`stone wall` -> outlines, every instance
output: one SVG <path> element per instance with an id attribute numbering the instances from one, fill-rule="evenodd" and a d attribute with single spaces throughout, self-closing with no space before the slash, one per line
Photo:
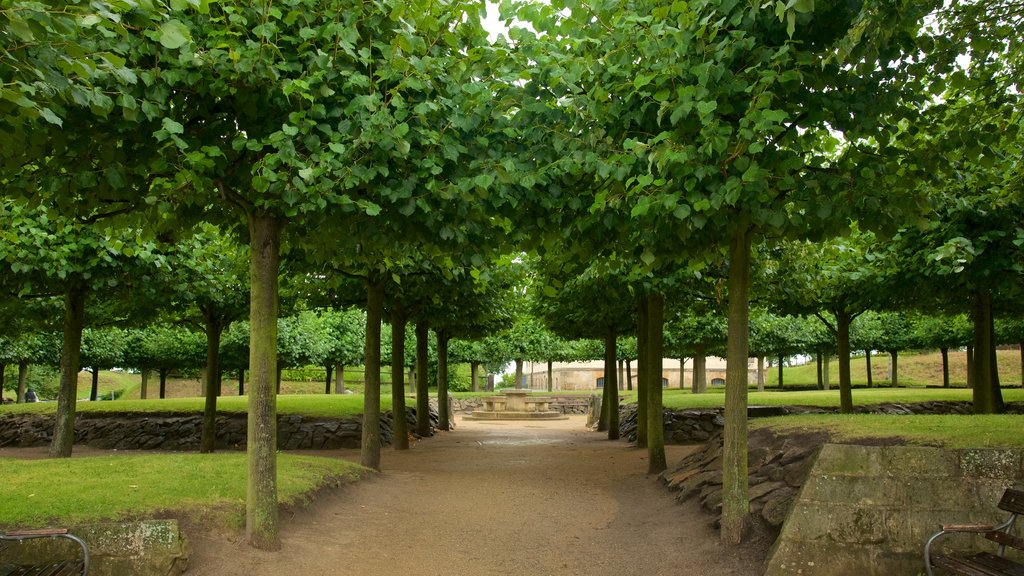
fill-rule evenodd
<path id="1" fill-rule="evenodd" d="M 589 411 L 591 395 L 564 395 L 535 393 L 534 396 L 542 396 L 553 399 L 550 406 L 553 410 L 569 415 L 586 415 Z M 453 412 L 470 412 L 483 408 L 484 402 L 482 397 L 457 398 L 451 397 Z M 496 392 L 496 396 L 501 395 Z"/>
<path id="2" fill-rule="evenodd" d="M 664 435 L 666 444 L 687 444 L 705 442 L 724 427 L 723 409 L 701 409 L 671 410 L 665 409 L 664 414 Z M 949 401 L 934 401 L 902 404 L 896 403 L 855 407 L 855 413 L 867 413 L 897 415 L 954 414 L 971 414 L 973 411 L 971 402 Z M 749 406 L 748 417 L 781 416 L 799 414 L 839 414 L 838 408 L 825 408 L 809 406 Z M 620 437 L 632 442 L 636 441 L 637 412 L 635 403 L 620 407 Z M 1024 403 L 1020 402 L 1007 403 L 1006 413 L 1024 413 Z"/>
<path id="3" fill-rule="evenodd" d="M 949 450 L 932 447 L 825 445 L 822 449 L 786 520 L 767 565 L 765 576 L 878 576 L 923 574 L 922 545 L 941 523 L 1000 522 L 1007 516 L 995 507 L 1005 488 L 1024 484 L 1024 449 L 971 449 Z M 943 542 L 960 550 L 980 545 L 980 541 L 964 537 L 949 537 Z"/>
<path id="4" fill-rule="evenodd" d="M 176 520 L 150 520 L 148 521 L 93 524 L 70 528 L 69 532 L 83 539 L 89 548 L 90 557 L 89 576 L 177 576 L 186 572 L 190 552 L 187 541 L 180 532 Z M 38 539 L 9 544 L 4 554 L 4 562 L 23 563 L 28 564 L 81 557 L 81 547 L 65 538 L 50 539 Z"/>
<path id="5" fill-rule="evenodd" d="M 75 443 L 103 449 L 129 449 L 198 450 L 203 417 L 195 414 L 128 414 L 83 412 L 77 415 L 75 426 Z M 283 450 L 357 448 L 361 445 L 362 417 L 338 418 L 309 417 L 295 414 L 278 415 L 277 424 L 278 448 Z M 26 414 L 22 415 L 4 414 L 0 416 L 0 446 L 46 446 L 50 444 L 54 425 L 54 415 Z M 247 414 L 220 413 L 217 417 L 217 448 L 245 450 L 247 433 Z M 391 413 L 387 412 L 381 415 L 381 439 L 385 446 L 393 441 L 393 423 Z M 415 409 L 407 409 L 408 430 L 415 429 Z M 436 409 L 431 407 L 432 429 L 437 427 Z"/>

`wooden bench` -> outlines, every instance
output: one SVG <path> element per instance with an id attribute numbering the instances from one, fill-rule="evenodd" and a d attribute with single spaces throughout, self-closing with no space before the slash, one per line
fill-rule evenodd
<path id="1" fill-rule="evenodd" d="M 1024 514 L 1024 491 L 1011 489 L 1006 489 L 998 505 L 999 509 L 1010 513 L 1009 518 L 1001 524 L 960 524 L 942 525 L 941 530 L 932 536 L 925 545 L 924 558 L 928 576 L 934 576 L 934 568 L 940 568 L 952 574 L 968 576 L 1024 576 L 1024 566 L 1004 556 L 1007 546 L 1024 551 L 1024 538 L 1011 534 L 1018 515 Z M 937 539 L 948 534 L 979 534 L 998 545 L 995 554 L 984 552 L 968 556 L 936 554 L 932 554 L 931 548 Z"/>
<path id="2" fill-rule="evenodd" d="M 82 539 L 69 533 L 67 529 L 44 529 L 42 530 L 29 530 L 0 533 L 0 576 L 87 576 L 89 563 L 89 552 L 88 547 Z M 20 563 L 7 563 L 4 558 L 11 542 L 21 542 L 44 538 L 50 539 L 59 538 L 68 539 L 76 543 L 82 550 L 81 558 L 61 559 L 54 559 L 41 563 L 28 564 Z"/>

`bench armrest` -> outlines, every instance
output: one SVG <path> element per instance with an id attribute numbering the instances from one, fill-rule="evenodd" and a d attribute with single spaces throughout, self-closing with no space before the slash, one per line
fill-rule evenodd
<path id="1" fill-rule="evenodd" d="M 996 528 L 994 525 L 988 524 L 945 524 L 941 526 L 941 533 L 953 533 L 957 532 L 966 533 L 984 533 L 992 531 Z"/>

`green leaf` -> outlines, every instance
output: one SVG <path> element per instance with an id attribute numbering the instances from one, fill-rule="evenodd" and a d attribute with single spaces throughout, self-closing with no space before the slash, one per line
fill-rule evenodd
<path id="1" fill-rule="evenodd" d="M 643 263 L 648 266 L 652 266 L 656 260 L 656 256 L 648 249 L 646 247 L 644 251 L 641 255 L 640 258 Z"/>
<path id="2" fill-rule="evenodd" d="M 489 187 L 494 181 L 494 176 L 489 174 L 480 174 L 474 178 L 474 182 L 477 186 L 485 189 Z"/>
<path id="3" fill-rule="evenodd" d="M 181 22 L 175 19 L 172 19 L 160 25 L 157 32 L 160 44 L 169 49 L 177 49 L 192 41 L 189 29 Z"/>

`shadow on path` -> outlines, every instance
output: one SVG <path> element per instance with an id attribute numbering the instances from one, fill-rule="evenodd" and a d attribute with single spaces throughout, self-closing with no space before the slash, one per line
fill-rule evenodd
<path id="1" fill-rule="evenodd" d="M 693 502 L 679 505 L 654 477 L 646 477 L 646 452 L 585 429 L 582 416 L 565 421 L 537 422 L 499 422 L 459 421 L 456 430 L 420 442 L 404 453 L 385 448 L 382 474 L 369 475 L 356 484 L 320 494 L 310 507 L 282 520 L 282 551 L 273 554 L 251 550 L 240 535 L 195 534 L 191 576 L 325 575 L 457 575 L 534 576 L 557 575 L 617 576 L 632 575 L 680 575 L 753 576 L 760 573 L 764 550 L 722 547 L 708 517 Z M 668 446 L 670 463 L 677 460 L 694 448 Z M 356 451 L 335 451 L 317 453 L 358 460 Z"/>

